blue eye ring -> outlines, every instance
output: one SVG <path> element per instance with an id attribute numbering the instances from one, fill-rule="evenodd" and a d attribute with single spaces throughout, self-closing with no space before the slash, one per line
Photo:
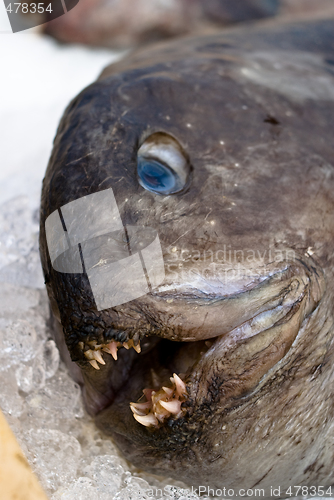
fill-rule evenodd
<path id="1" fill-rule="evenodd" d="M 146 138 L 137 151 L 137 176 L 139 184 L 145 189 L 154 193 L 162 195 L 171 195 L 182 191 L 189 182 L 191 170 L 191 166 L 187 155 L 177 140 L 173 137 L 163 132 L 157 132 Z"/>
<path id="2" fill-rule="evenodd" d="M 178 175 L 167 165 L 162 162 L 152 158 L 138 157 L 137 167 L 138 179 L 141 186 L 150 191 L 160 194 L 172 194 L 180 190 L 180 181 Z"/>

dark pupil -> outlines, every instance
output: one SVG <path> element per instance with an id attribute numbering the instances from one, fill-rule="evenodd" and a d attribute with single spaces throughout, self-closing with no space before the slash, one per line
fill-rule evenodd
<path id="1" fill-rule="evenodd" d="M 171 169 L 164 165 L 158 162 L 153 160 L 149 160 L 141 159 L 138 163 L 138 174 L 143 186 L 147 189 L 162 193 L 171 191 L 175 187 L 176 181 L 175 175 Z"/>

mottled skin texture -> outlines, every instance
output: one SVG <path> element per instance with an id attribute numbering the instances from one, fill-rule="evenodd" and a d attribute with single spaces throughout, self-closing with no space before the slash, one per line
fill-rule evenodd
<path id="1" fill-rule="evenodd" d="M 114 437 L 127 458 L 144 469 L 182 479 L 190 484 L 209 484 L 213 487 L 264 488 L 268 498 L 270 486 L 333 485 L 334 443 L 333 247 L 334 219 L 333 123 L 334 97 L 332 20 L 242 31 L 169 43 L 131 56 L 105 70 L 98 81 L 83 91 L 70 105 L 61 121 L 43 186 L 41 213 L 41 256 L 49 296 L 56 317 L 61 321 L 70 355 L 81 370 L 87 407 L 103 430 Z M 112 186 L 124 224 L 157 228 L 163 249 L 166 275 L 164 286 L 141 298 L 112 309 L 97 312 L 85 275 L 66 275 L 53 271 L 46 247 L 44 223 L 49 214 L 70 201 Z M 136 174 L 136 151 L 144 139 L 156 131 L 172 135 L 188 154 L 193 169 L 187 190 L 170 196 L 159 196 L 140 187 Z M 184 418 L 170 420 L 158 430 L 146 428 L 134 421 L 129 407 L 151 383 L 151 366 L 163 380 L 174 372 L 187 371 L 188 398 Z M 108 355 L 107 364 L 97 372 L 87 363 L 78 347 L 79 340 L 144 338 L 163 337 L 157 348 L 139 354 L 121 349 L 117 363 Z M 241 265 L 238 277 L 224 280 L 213 265 L 225 244 L 227 250 L 260 253 L 261 258 L 223 262 L 224 278 Z M 250 320 L 267 309 L 269 316 L 256 326 Z M 195 341 L 207 338 L 215 341 L 209 349 Z M 214 263 L 202 260 L 212 252 Z"/>

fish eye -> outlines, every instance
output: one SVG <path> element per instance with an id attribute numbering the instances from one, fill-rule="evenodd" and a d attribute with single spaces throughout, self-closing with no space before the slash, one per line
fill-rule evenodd
<path id="1" fill-rule="evenodd" d="M 187 156 L 178 142 L 172 137 L 164 133 L 155 133 L 148 137 L 140 147 L 137 154 L 137 172 L 139 184 L 145 189 L 149 191 L 164 195 L 174 194 L 183 190 L 188 183 L 191 169 Z"/>
<path id="2" fill-rule="evenodd" d="M 170 168 L 162 163 L 152 159 L 146 159 L 139 156 L 137 165 L 139 181 L 142 186 L 143 187 L 148 190 L 163 194 L 170 194 L 174 192 L 179 180 L 177 174 Z"/>

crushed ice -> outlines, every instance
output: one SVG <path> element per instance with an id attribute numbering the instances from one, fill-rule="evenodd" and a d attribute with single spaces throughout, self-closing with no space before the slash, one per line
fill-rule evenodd
<path id="1" fill-rule="evenodd" d="M 155 477 L 138 471 L 124 460 L 111 440 L 99 431 L 84 410 L 79 386 L 72 380 L 62 362 L 48 325 L 49 311 L 47 296 L 42 281 L 38 253 L 38 228 L 35 211 L 30 208 L 26 198 L 22 197 L 5 202 L 1 207 L 0 230 L 0 259 L 0 405 L 33 469 L 51 500 L 122 500 L 156 498 L 175 500 L 198 499 L 197 495 L 185 492 L 186 485 L 176 484 L 175 481 Z M 35 262 L 33 267 L 26 266 L 26 262 Z M 16 220 L 24 217 L 24 224 Z"/>

